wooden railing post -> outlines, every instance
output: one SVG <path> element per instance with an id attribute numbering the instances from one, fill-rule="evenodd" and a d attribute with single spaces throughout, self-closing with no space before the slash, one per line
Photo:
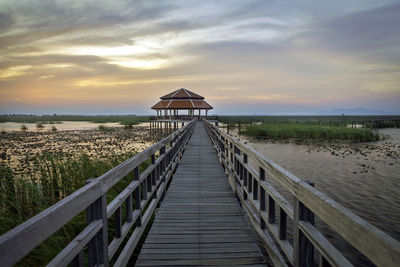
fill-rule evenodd
<path id="1" fill-rule="evenodd" d="M 161 168 L 160 173 L 162 177 L 162 182 L 166 181 L 165 180 L 165 176 L 166 164 L 166 157 L 164 157 L 164 159 L 160 162 Z M 166 153 L 166 146 L 163 146 L 160 150 L 160 157 Z"/>
<path id="2" fill-rule="evenodd" d="M 98 232 L 92 239 L 88 244 L 88 266 L 94 266 L 98 265 L 109 266 L 108 254 L 108 250 L 107 215 L 107 204 L 106 197 L 105 193 L 87 208 L 86 209 L 86 220 L 88 225 L 92 222 L 96 220 L 102 220 L 102 228 Z M 94 178 L 86 180 L 87 184 L 95 180 Z"/>
<path id="3" fill-rule="evenodd" d="M 294 197 L 294 216 L 293 225 L 294 229 L 293 232 L 294 237 L 293 244 L 293 252 L 294 266 L 299 267 L 314 266 L 314 248 L 312 244 L 300 229 L 299 224 L 300 221 L 307 221 L 314 225 L 314 215 L 304 204 L 299 201 L 297 197 Z M 312 186 L 316 185 L 311 182 L 307 182 Z"/>
<path id="4" fill-rule="evenodd" d="M 242 189 L 244 198 L 246 201 L 248 198 L 247 192 L 246 192 L 245 188 L 247 187 L 248 181 L 248 175 L 247 168 L 244 168 L 243 171 L 243 191 Z M 248 158 L 247 154 L 244 153 L 243 156 L 243 160 L 244 164 L 248 164 Z"/>
<path id="5" fill-rule="evenodd" d="M 141 185 L 139 182 L 139 185 L 137 187 L 134 191 L 135 206 L 135 210 L 139 210 L 139 217 L 136 222 L 136 224 L 139 228 L 142 224 L 141 205 L 141 198 L 140 193 L 141 189 Z M 134 180 L 138 181 L 140 180 L 139 173 L 139 167 L 136 167 L 134 170 Z"/>
<path id="6" fill-rule="evenodd" d="M 266 196 L 264 186 L 263 188 L 260 184 L 259 188 L 260 192 L 260 210 L 261 212 L 265 212 L 266 210 Z M 265 180 L 265 171 L 261 166 L 259 169 L 259 179 L 260 183 Z M 260 215 L 260 223 L 261 229 L 265 229 L 266 228 L 266 224 L 261 214 Z"/>
<path id="7" fill-rule="evenodd" d="M 116 210 L 114 214 L 114 218 L 115 236 L 116 238 L 120 238 L 121 237 L 122 225 L 122 219 L 121 206 L 119 206 L 117 210 Z"/>
<path id="8" fill-rule="evenodd" d="M 132 213 L 133 212 L 132 209 L 133 205 L 132 204 L 132 195 L 131 193 L 125 201 L 125 205 L 126 219 L 127 222 L 132 222 L 133 218 Z"/>
<path id="9" fill-rule="evenodd" d="M 84 252 L 82 249 L 78 254 L 73 260 L 70 265 L 73 267 L 83 267 L 84 265 Z"/>
<path id="10" fill-rule="evenodd" d="M 156 186 L 156 168 L 154 168 L 151 173 L 151 183 L 152 187 Z M 151 156 L 151 164 L 154 165 L 155 163 L 155 157 L 154 152 Z M 158 197 L 157 196 L 157 190 L 155 190 L 154 194 L 154 198 Z"/>

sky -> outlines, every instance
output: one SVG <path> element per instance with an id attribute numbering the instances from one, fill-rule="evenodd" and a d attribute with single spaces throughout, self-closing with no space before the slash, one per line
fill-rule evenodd
<path id="1" fill-rule="evenodd" d="M 150 107 L 158 101 L 159 97 L 180 88 L 186 88 L 204 96 L 214 108 L 210 114 L 264 114 L 268 115 L 289 114 L 322 114 L 334 110 L 358 108 L 400 114 L 400 1 L 386 0 L 321 0 L 199 1 L 173 1 L 39 0 L 0 0 L 0 113 L 51 114 L 152 114 Z"/>

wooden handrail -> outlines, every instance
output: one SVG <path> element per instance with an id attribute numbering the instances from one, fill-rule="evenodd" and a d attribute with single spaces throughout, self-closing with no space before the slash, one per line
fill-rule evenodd
<path id="1" fill-rule="evenodd" d="M 90 266 L 99 265 L 109 266 L 109 262 L 115 255 L 119 247 L 131 228 L 135 225 L 135 229 L 116 261 L 115 266 L 125 265 L 128 261 L 162 197 L 192 133 L 197 119 L 192 121 L 162 140 L 95 179 L 90 179 L 86 185 L 52 206 L 11 230 L 0 237 L 0 261 L 2 266 L 11 266 L 17 262 L 81 212 L 86 210 L 87 227 L 50 262 L 49 266 L 81 265 L 84 261 L 83 248 L 88 245 L 88 261 Z M 110 189 L 130 172 L 134 172 L 134 180 L 112 201 L 107 205 L 105 198 L 108 190 Z M 112 241 L 108 245 L 107 219 L 114 216 L 115 233 Z M 151 165 L 140 175 L 138 166 L 148 159 L 151 159 Z M 122 206 L 125 202 L 126 218 L 122 223 Z M 159 152 L 159 157 L 155 160 L 155 152 Z M 133 195 L 135 202 L 135 207 L 133 207 Z"/>
<path id="2" fill-rule="evenodd" d="M 279 252 L 274 245 L 278 244 L 289 262 L 295 266 L 306 266 L 313 257 L 314 247 L 320 254 L 320 266 L 328 263 L 333 266 L 353 266 L 342 253 L 333 246 L 314 225 L 314 214 L 375 264 L 379 266 L 396 266 L 400 259 L 400 242 L 391 237 L 376 227 L 370 224 L 316 189 L 311 185 L 292 174 L 235 138 L 224 132 L 215 125 L 204 119 L 208 134 L 212 140 L 228 176 L 234 183 L 233 189 L 239 198 L 257 232 L 263 240 L 270 255 L 275 264 L 280 265 L 286 264 Z M 294 199 L 293 205 L 287 202 L 272 186 L 269 181 L 272 177 L 291 193 Z M 293 219 L 293 244 L 286 237 L 286 217 Z M 249 157 L 260 167 L 258 172 L 248 164 Z M 279 207 L 279 215 L 275 214 L 275 204 Z M 272 244 L 270 232 L 276 241 Z"/>

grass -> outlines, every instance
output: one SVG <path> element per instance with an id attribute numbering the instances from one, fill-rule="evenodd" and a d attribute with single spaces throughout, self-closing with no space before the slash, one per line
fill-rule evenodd
<path id="1" fill-rule="evenodd" d="M 103 132 L 112 132 L 116 130 L 114 127 L 108 127 L 104 125 L 99 125 L 98 129 Z"/>
<path id="2" fill-rule="evenodd" d="M 342 140 L 349 140 L 359 142 L 379 141 L 379 135 L 370 130 L 364 129 L 352 128 L 333 126 L 316 125 L 304 123 L 294 123 L 273 122 L 269 123 L 265 123 L 258 125 L 249 125 L 242 133 L 249 136 L 258 137 L 262 137 L 274 139 L 285 139 L 289 138 L 304 139 Z"/>
<path id="3" fill-rule="evenodd" d="M 91 158 L 84 154 L 76 159 L 65 159 L 62 155 L 54 154 L 45 154 L 36 158 L 35 165 L 36 170 L 39 174 L 40 180 L 29 179 L 25 180 L 16 178 L 10 168 L 4 164 L 0 164 L 0 235 L 18 225 L 64 198 L 84 185 L 86 180 L 92 177 L 97 177 L 134 155 L 131 153 L 120 155 L 110 155 L 108 159 L 102 160 L 95 158 Z M 85 216 L 84 211 L 35 249 L 18 263 L 19 266 L 42 266 L 51 259 L 73 239 L 86 225 Z M 133 178 L 132 174 L 125 177 L 107 192 L 108 203 L 114 198 L 131 182 Z M 142 172 L 149 165 L 149 161 L 145 161 L 140 167 Z M 109 223 L 109 231 L 113 232 L 113 224 Z"/>
<path id="4" fill-rule="evenodd" d="M 45 128 L 44 127 L 43 123 L 39 122 L 37 123 L 36 124 L 36 128 L 41 129 Z"/>
<path id="5" fill-rule="evenodd" d="M 315 125 L 336 126 L 340 126 L 345 127 L 352 124 L 363 124 L 367 128 L 371 128 L 400 127 L 400 122 L 385 122 L 373 123 L 374 120 L 385 119 L 389 120 L 392 119 L 400 119 L 400 116 L 393 115 L 373 116 L 350 116 L 344 115 L 346 116 L 220 116 L 219 121 L 223 123 L 228 124 L 229 122 L 230 126 L 240 123 L 245 124 L 249 124 L 254 122 L 269 123 L 283 123 L 281 122 L 290 123 L 305 123 Z"/>
<path id="6" fill-rule="evenodd" d="M 28 128 L 26 125 L 22 124 L 20 128 L 22 131 L 26 131 Z"/>
<path id="7" fill-rule="evenodd" d="M 63 121 L 87 121 L 95 123 L 99 123 L 118 122 L 122 124 L 122 125 L 131 124 L 135 125 L 142 122 L 147 122 L 151 119 L 149 116 L 122 115 L 100 115 L 96 116 L 78 115 L 45 115 L 41 116 L 35 115 L 0 115 L 0 122 L 5 122 L 28 123 L 38 123 L 51 124 L 60 123 Z"/>

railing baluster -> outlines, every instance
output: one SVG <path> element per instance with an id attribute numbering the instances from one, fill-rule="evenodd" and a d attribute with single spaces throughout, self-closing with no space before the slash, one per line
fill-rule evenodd
<path id="1" fill-rule="evenodd" d="M 128 198 L 125 201 L 125 206 L 126 218 L 126 222 L 132 222 L 133 218 L 132 209 L 132 194 L 129 194 Z"/>
<path id="2" fill-rule="evenodd" d="M 331 264 L 324 258 L 326 257 L 322 257 L 324 256 L 320 254 L 319 257 L 319 262 L 318 266 L 321 267 L 331 267 Z"/>
<path id="3" fill-rule="evenodd" d="M 116 238 L 120 238 L 121 237 L 122 219 L 121 206 L 115 211 L 114 215 L 114 219 L 115 235 Z"/>
<path id="4" fill-rule="evenodd" d="M 279 223 L 279 239 L 282 240 L 286 240 L 287 230 L 287 216 L 285 212 L 282 208 L 280 208 Z"/>
<path id="5" fill-rule="evenodd" d="M 258 193 L 259 189 L 258 182 L 254 177 L 253 182 L 253 198 L 254 200 L 258 200 Z"/>
<path id="6" fill-rule="evenodd" d="M 108 249 L 107 216 L 107 204 L 105 192 L 101 197 L 91 204 L 86 210 L 86 218 L 88 226 L 92 222 L 96 220 L 101 220 L 103 225 L 99 231 L 94 237 L 88 244 L 88 265 L 91 266 L 101 265 L 108 266 L 109 263 L 108 258 Z M 96 179 L 90 179 L 85 183 L 90 183 Z"/>
<path id="7" fill-rule="evenodd" d="M 75 257 L 71 262 L 71 266 L 74 267 L 83 267 L 84 265 L 84 253 L 82 249 Z"/>
<path id="8" fill-rule="evenodd" d="M 249 173 L 248 176 L 248 189 L 249 193 L 252 193 L 253 191 L 253 177 L 251 173 Z"/>
<path id="9" fill-rule="evenodd" d="M 243 170 L 243 191 L 244 199 L 247 200 L 248 198 L 247 192 L 246 192 L 245 188 L 247 187 L 248 183 L 248 172 L 246 166 Z M 248 162 L 248 158 L 247 154 L 244 153 L 243 156 L 243 160 L 245 165 L 246 164 L 247 166 Z"/>
<path id="10" fill-rule="evenodd" d="M 269 223 L 273 224 L 274 223 L 276 222 L 275 217 L 275 201 L 270 195 L 268 198 L 268 219 Z"/>
<path id="11" fill-rule="evenodd" d="M 260 210 L 261 212 L 265 212 L 266 210 L 266 196 L 264 186 L 263 188 L 260 184 L 259 188 L 260 192 Z M 265 180 L 265 171 L 261 166 L 259 169 L 259 177 L 260 183 Z M 261 214 L 260 216 L 260 225 L 262 229 L 264 229 L 266 228 L 266 224 Z"/>
<path id="12" fill-rule="evenodd" d="M 164 157 L 165 158 L 161 161 L 160 166 L 161 164 L 160 175 L 162 176 L 162 180 L 164 183 L 165 179 L 165 172 L 164 174 L 166 167 L 166 158 Z M 160 157 L 164 155 L 166 152 L 166 146 L 163 146 L 160 150 Z"/>
<path id="13" fill-rule="evenodd" d="M 141 189 L 141 184 L 139 184 L 137 188 L 134 191 L 135 206 L 135 210 L 137 210 L 141 211 L 141 200 L 140 193 Z M 135 180 L 139 181 L 140 177 L 139 176 L 139 167 L 136 167 L 134 170 L 134 180 Z M 136 222 L 136 224 L 139 228 L 142 224 L 142 218 L 141 213 L 140 211 L 140 215 Z"/>
<path id="14" fill-rule="evenodd" d="M 293 251 L 294 265 L 296 267 L 309 266 L 313 266 L 314 262 L 314 248 L 311 242 L 307 238 L 304 233 L 300 230 L 299 225 L 299 221 L 307 221 L 314 225 L 314 215 L 303 203 L 299 201 L 296 196 L 294 199 L 294 219 L 293 223 L 294 229 Z M 312 186 L 314 186 L 314 183 L 308 182 Z"/>
<path id="15" fill-rule="evenodd" d="M 152 185 L 155 186 L 156 184 L 156 169 L 155 167 L 152 171 L 151 176 Z M 154 165 L 155 163 L 155 156 L 154 152 L 151 156 L 151 164 Z"/>

